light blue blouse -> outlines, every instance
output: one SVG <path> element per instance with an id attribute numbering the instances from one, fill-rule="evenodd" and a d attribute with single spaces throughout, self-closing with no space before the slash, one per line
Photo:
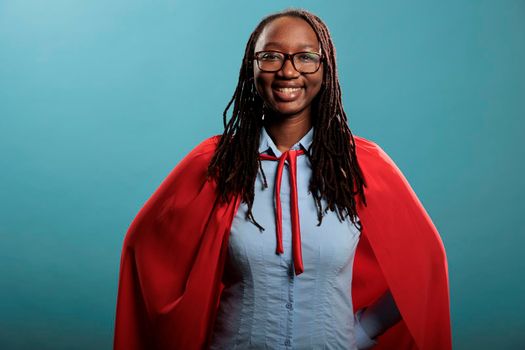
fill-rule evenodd
<path id="1" fill-rule="evenodd" d="M 287 162 L 284 167 L 281 189 L 282 217 L 284 254 L 276 255 L 276 245 L 274 201 L 274 189 L 277 161 L 265 160 L 261 162 L 269 188 L 264 188 L 260 170 L 256 179 L 254 201 L 252 211 L 255 218 L 266 230 L 261 231 L 244 217 L 248 206 L 242 202 L 233 220 L 229 241 L 228 254 L 223 281 L 226 286 L 222 294 L 212 339 L 211 349 L 357 349 L 354 328 L 354 313 L 351 294 L 352 266 L 360 233 L 347 216 L 341 223 L 335 212 L 327 211 L 321 226 L 317 226 L 317 211 L 312 194 L 307 189 L 312 174 L 311 165 L 305 154 L 297 157 L 297 185 L 304 272 L 298 276 L 294 275 L 292 252 L 290 210 L 290 188 Z M 280 157 L 281 153 L 263 127 L 261 134 L 259 151 Z M 313 128 L 291 149 L 309 149 L 313 137 Z M 323 201 L 323 209 L 327 203 Z"/>

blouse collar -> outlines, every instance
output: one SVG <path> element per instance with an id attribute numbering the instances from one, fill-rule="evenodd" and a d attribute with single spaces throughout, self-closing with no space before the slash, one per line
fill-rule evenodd
<path id="1" fill-rule="evenodd" d="M 277 147 L 269 135 L 264 125 L 261 129 L 260 138 L 259 149 L 259 153 L 271 152 L 275 157 L 280 157 L 282 153 Z M 296 143 L 290 149 L 297 150 L 303 148 L 306 152 L 311 145 L 313 138 L 313 127 L 311 127 L 309 131 Z"/>

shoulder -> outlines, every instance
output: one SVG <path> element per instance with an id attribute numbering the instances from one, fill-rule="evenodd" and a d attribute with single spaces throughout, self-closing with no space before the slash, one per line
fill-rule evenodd
<path id="1" fill-rule="evenodd" d="M 193 184 L 194 187 L 199 187 L 205 179 L 209 163 L 218 145 L 221 135 L 215 135 L 205 139 L 198 144 L 188 153 L 182 159 L 172 170 L 168 175 L 166 179 L 172 189 L 174 184 Z"/>
<path id="2" fill-rule="evenodd" d="M 195 180 L 195 174 L 202 174 L 207 171 L 207 167 L 214 153 L 220 139 L 221 135 L 215 135 L 205 139 L 198 144 L 179 161 L 168 175 L 167 179 L 179 178 L 182 177 L 186 179 L 191 179 Z"/>
<path id="3" fill-rule="evenodd" d="M 221 135 L 214 135 L 212 136 L 207 138 L 200 142 L 193 150 L 193 151 L 204 152 L 214 151 L 219 141 L 220 141 Z"/>
<path id="4" fill-rule="evenodd" d="M 416 196 L 404 174 L 394 161 L 377 143 L 358 136 L 354 136 L 357 159 L 361 170 L 365 179 L 367 189 L 365 191 L 367 198 L 367 203 L 372 197 L 377 202 L 385 204 L 388 203 L 399 203 L 401 198 L 409 198 L 416 199 Z"/>
<path id="5" fill-rule="evenodd" d="M 196 171 L 200 173 L 204 172 L 207 168 L 210 161 L 216 149 L 220 139 L 221 135 L 215 135 L 205 139 L 198 144 L 182 158 L 179 162 L 173 169 L 170 175 L 173 176 L 176 174 L 186 173 L 190 170 L 192 172 Z"/>
<path id="6" fill-rule="evenodd" d="M 214 135 L 203 140 L 190 151 L 183 159 L 183 160 L 188 157 L 201 157 L 212 156 L 220 140 L 221 135 Z"/>
<path id="7" fill-rule="evenodd" d="M 394 162 L 390 157 L 382 148 L 379 144 L 371 140 L 367 139 L 363 137 L 354 135 L 353 137 L 355 142 L 356 149 L 356 153 L 360 166 L 378 168 L 376 167 L 389 168 L 393 168 L 392 170 L 398 171 L 396 164 Z"/>
<path id="8" fill-rule="evenodd" d="M 214 186 L 206 177 L 208 165 L 220 139 L 221 135 L 215 135 L 203 140 L 188 153 L 183 158 L 179 163 L 174 166 L 154 192 L 144 204 L 130 226 L 128 230 L 126 242 L 130 245 L 135 242 L 139 232 L 149 231 L 147 228 L 156 225 L 163 225 L 171 220 L 170 218 L 176 217 L 175 212 L 183 212 L 187 214 L 184 210 L 189 207 L 189 203 L 192 203 L 197 196 L 205 194 L 208 198 L 213 198 L 214 190 Z"/>
<path id="9" fill-rule="evenodd" d="M 383 149 L 378 143 L 359 136 L 354 136 L 356 148 L 356 154 L 359 166 L 365 179 L 367 189 L 366 194 L 368 199 L 371 195 L 375 196 L 381 194 L 383 202 L 387 200 L 395 201 L 398 195 L 407 191 L 412 192 L 410 185 L 404 174 L 394 161 Z"/>

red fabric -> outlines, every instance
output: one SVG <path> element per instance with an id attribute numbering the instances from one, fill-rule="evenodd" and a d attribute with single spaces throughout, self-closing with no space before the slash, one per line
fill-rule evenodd
<path id="1" fill-rule="evenodd" d="M 290 204 L 291 218 L 292 244 L 295 274 L 298 275 L 304 272 L 304 267 L 302 257 L 302 252 L 300 228 L 297 187 L 297 164 L 296 159 L 298 155 L 304 154 L 304 150 L 289 150 L 282 153 L 280 157 L 265 154 L 261 154 L 260 158 L 264 160 L 275 160 L 279 161 L 276 174 L 275 199 L 276 223 L 277 246 L 276 251 L 279 254 L 284 253 L 282 238 L 282 211 L 280 195 L 282 176 L 285 161 L 288 160 L 289 164 L 290 194 Z"/>
<path id="2" fill-rule="evenodd" d="M 116 350 L 151 349 L 202 349 L 208 346 L 222 287 L 221 282 L 231 224 L 240 203 L 240 197 L 236 196 L 225 205 L 217 201 L 214 182 L 204 180 L 207 166 L 216 147 L 218 135 L 204 141 L 189 153 L 172 171 L 142 208 L 130 226 L 123 245 L 118 293 L 114 345 Z M 367 208 L 359 203 L 358 214 L 363 225 L 363 231 L 356 251 L 352 289 L 354 310 L 370 305 L 389 288 L 404 319 L 379 337 L 376 349 L 401 349 L 446 350 L 451 349 L 448 270 L 445 252 L 441 239 L 430 218 L 401 172 L 383 150 L 374 143 L 363 138 L 355 137 L 357 157 L 367 184 L 366 190 Z"/>

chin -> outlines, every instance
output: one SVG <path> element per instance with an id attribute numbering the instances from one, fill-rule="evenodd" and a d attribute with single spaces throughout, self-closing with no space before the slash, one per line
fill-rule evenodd
<path id="1" fill-rule="evenodd" d="M 307 106 L 299 105 L 292 103 L 287 103 L 279 102 L 275 104 L 273 108 L 274 112 L 279 114 L 286 115 L 296 114 L 299 113 L 304 110 Z"/>

